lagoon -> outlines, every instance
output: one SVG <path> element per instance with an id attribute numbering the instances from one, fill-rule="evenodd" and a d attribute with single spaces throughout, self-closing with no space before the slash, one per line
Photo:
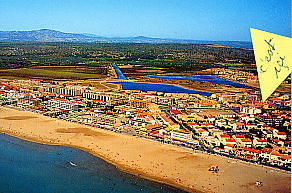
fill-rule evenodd
<path id="1" fill-rule="evenodd" d="M 160 84 L 148 83 L 130 82 L 110 82 L 116 84 L 120 84 L 122 85 L 122 89 L 127 90 L 139 90 L 145 92 L 149 91 L 153 91 L 169 93 L 181 93 L 198 94 L 206 96 L 209 96 L 213 94 L 209 92 L 198 91 L 184 88 L 179 86 L 167 84 Z"/>
<path id="2" fill-rule="evenodd" d="M 238 83 L 233 81 L 227 80 L 214 76 L 190 76 L 172 75 L 157 75 L 153 76 L 147 76 L 153 78 L 166 79 L 183 80 L 200 81 L 206 81 L 211 82 L 216 84 L 220 84 L 232 86 L 239 88 L 243 88 L 247 87 L 246 85 Z"/>
<path id="3" fill-rule="evenodd" d="M 123 73 L 122 73 L 120 69 L 116 64 L 112 64 L 112 66 L 115 70 L 118 77 L 118 79 L 127 79 Z"/>

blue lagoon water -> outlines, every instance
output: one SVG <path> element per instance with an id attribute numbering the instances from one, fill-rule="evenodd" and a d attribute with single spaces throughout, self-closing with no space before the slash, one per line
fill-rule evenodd
<path id="1" fill-rule="evenodd" d="M 112 65 L 116 72 L 118 76 L 118 79 L 127 79 L 123 73 L 122 73 L 120 69 L 116 64 L 112 64 Z"/>
<path id="2" fill-rule="evenodd" d="M 170 75 L 157 75 L 153 76 L 147 76 L 152 78 L 167 79 L 183 80 L 200 81 L 206 81 L 211 82 L 217 84 L 221 84 L 233 86 L 239 88 L 243 88 L 247 87 L 246 85 L 235 82 L 228 80 L 223 79 L 215 76 L 188 76 Z"/>
<path id="3" fill-rule="evenodd" d="M 136 70 L 139 72 L 152 73 L 154 73 L 158 71 L 156 70 Z"/>
<path id="4" fill-rule="evenodd" d="M 179 86 L 164 84 L 145 83 L 131 82 L 112 82 L 110 83 L 120 84 L 122 85 L 122 89 L 127 90 L 140 90 L 144 92 L 149 91 L 153 91 L 169 93 L 181 93 L 198 94 L 208 96 L 209 96 L 213 93 L 199 91 L 188 89 Z"/>
<path id="5" fill-rule="evenodd" d="M 139 192 L 148 193 L 153 193 L 184 192 L 182 191 L 165 185 L 140 178 L 130 174 L 125 173 L 117 169 L 115 166 L 87 153 L 77 149 L 60 146 L 53 146 L 34 143 L 18 139 L 4 134 L 0 134 L 0 192 L 3 193 L 112 193 L 135 193 Z M 70 165 L 69 161 L 74 162 L 77 166 Z"/>

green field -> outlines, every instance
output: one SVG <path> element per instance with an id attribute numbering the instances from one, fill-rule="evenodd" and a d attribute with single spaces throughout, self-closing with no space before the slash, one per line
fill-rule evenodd
<path id="1" fill-rule="evenodd" d="M 3 77 L 3 78 L 8 77 L 13 77 L 32 78 L 53 79 L 75 79 L 73 80 L 82 79 L 99 79 L 105 77 L 105 75 L 103 74 L 93 74 L 94 70 L 91 72 L 86 72 L 83 70 L 78 68 L 70 67 L 66 68 L 52 67 L 47 68 L 45 67 L 35 67 L 33 68 L 26 68 L 10 69 L 0 70 L 0 78 Z"/>

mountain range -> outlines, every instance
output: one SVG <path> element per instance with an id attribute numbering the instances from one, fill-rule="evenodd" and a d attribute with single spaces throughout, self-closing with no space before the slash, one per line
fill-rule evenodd
<path id="1" fill-rule="evenodd" d="M 244 48 L 250 49 L 252 46 L 251 42 L 245 41 L 215 41 L 195 40 L 173 39 L 154 38 L 141 36 L 133 37 L 105 37 L 87 33 L 80 34 L 76 33 L 66 33 L 54 30 L 46 29 L 39 29 L 41 30 L 23 31 L 0 31 L 0 42 L 68 42 L 91 43 L 152 43 L 156 44 L 161 43 L 184 43 L 207 44 L 219 44 L 225 46 Z"/>

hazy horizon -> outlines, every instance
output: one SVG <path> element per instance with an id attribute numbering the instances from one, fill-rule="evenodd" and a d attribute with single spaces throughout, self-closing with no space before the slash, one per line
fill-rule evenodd
<path id="1" fill-rule="evenodd" d="M 139 38 L 137 37 L 146 38 L 168 40 L 175 40 L 198 41 L 215 41 L 213 42 L 228 41 L 226 42 L 231 41 L 229 42 L 235 41 L 250 42 L 251 44 L 251 40 L 216 40 L 198 39 L 190 39 L 174 38 L 156 37 L 144 36 L 140 35 L 136 36 L 102 36 L 98 34 L 94 34 L 85 32 L 81 33 L 73 32 L 69 32 L 59 31 L 54 29 L 42 28 L 44 29 L 40 29 L 24 30 L 16 30 L 4 31 L 7 32 L 29 32 L 36 31 L 47 30 L 60 32 L 64 33 L 75 34 L 86 35 L 89 37 L 93 36 L 91 37 L 108 38 Z"/>

